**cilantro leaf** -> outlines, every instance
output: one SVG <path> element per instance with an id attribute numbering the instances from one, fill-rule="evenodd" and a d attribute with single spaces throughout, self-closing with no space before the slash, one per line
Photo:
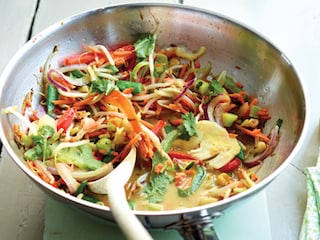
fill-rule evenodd
<path id="1" fill-rule="evenodd" d="M 165 163 L 167 159 L 158 151 L 156 151 L 152 159 L 152 170 L 151 174 L 150 179 L 147 185 L 145 186 L 144 191 L 148 196 L 148 198 L 149 202 L 154 203 L 159 203 L 163 201 L 163 195 L 167 192 L 168 186 L 173 181 L 173 177 L 166 172 L 161 173 L 157 174 L 153 171 L 158 164 L 161 163 L 165 164 Z M 178 136 L 179 134 L 177 130 L 174 130 L 169 133 L 166 136 L 161 142 L 161 146 L 165 152 L 169 151 L 174 141 Z"/>
<path id="2" fill-rule="evenodd" d="M 43 139 L 47 140 L 52 137 L 54 137 L 52 136 L 56 133 L 55 132 L 54 128 L 48 125 L 43 125 L 45 126 L 40 127 L 38 131 L 39 137 L 40 135 Z"/>
<path id="3" fill-rule="evenodd" d="M 139 60 L 144 59 L 150 55 L 154 50 L 155 44 L 155 37 L 153 34 L 148 33 L 146 36 L 138 40 L 134 43 L 135 51 L 138 58 Z"/>
<path id="4" fill-rule="evenodd" d="M 194 116 L 191 112 L 186 114 L 182 115 L 183 123 L 176 129 L 167 129 L 169 131 L 164 139 L 162 140 L 161 145 L 162 149 L 166 152 L 169 152 L 170 148 L 171 148 L 173 143 L 178 137 L 187 140 L 191 137 L 197 135 L 196 128 L 196 121 Z M 168 186 L 173 180 L 173 176 L 165 172 L 157 174 L 153 171 L 151 173 L 150 179 L 147 185 L 144 189 L 144 192 L 147 193 L 149 202 L 154 203 L 159 203 L 163 201 L 163 195 L 167 192 Z M 156 166 L 160 163 L 165 165 L 166 159 L 158 150 L 152 159 L 152 170 L 154 170 Z"/>
<path id="5" fill-rule="evenodd" d="M 149 202 L 154 203 L 161 203 L 163 200 L 163 195 L 167 192 L 168 186 L 173 181 L 173 177 L 171 175 L 165 174 L 164 173 L 156 175 L 156 174 L 152 172 L 151 178 L 148 184 L 144 189 L 144 192 L 147 193 Z"/>
<path id="6" fill-rule="evenodd" d="M 27 150 L 24 154 L 25 158 L 28 160 L 32 160 L 41 159 L 44 161 L 49 157 L 51 156 L 53 151 L 52 148 L 51 144 L 52 144 L 54 140 L 54 136 L 55 132 L 54 128 L 48 125 L 44 125 L 39 128 L 38 133 L 37 135 L 32 136 L 32 138 L 34 146 L 33 148 Z"/>
<path id="7" fill-rule="evenodd" d="M 219 94 L 223 93 L 224 90 L 223 89 L 222 85 L 217 81 L 214 80 L 210 82 L 209 87 L 210 93 L 210 97 L 213 97 L 218 95 Z"/>
<path id="8" fill-rule="evenodd" d="M 196 121 L 194 115 L 191 113 L 187 113 L 181 116 L 183 121 L 182 123 L 178 128 L 179 134 L 179 138 L 180 138 L 184 140 L 188 140 L 193 136 L 197 136 L 196 125 Z"/>
<path id="9" fill-rule="evenodd" d="M 106 93 L 107 95 L 111 93 L 115 88 L 115 86 L 114 82 L 108 80 L 102 79 L 98 79 L 92 82 L 92 91 L 95 92 L 102 93 Z"/>

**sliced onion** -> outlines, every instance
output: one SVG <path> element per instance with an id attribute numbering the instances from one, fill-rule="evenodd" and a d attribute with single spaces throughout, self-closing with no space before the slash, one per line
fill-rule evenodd
<path id="1" fill-rule="evenodd" d="M 158 95 L 155 93 L 149 93 L 151 94 L 140 95 L 142 96 L 137 95 L 133 96 L 132 99 L 134 101 L 143 101 L 147 100 L 152 99 L 156 96 Z"/>
<path id="2" fill-rule="evenodd" d="M 70 89 L 62 84 L 61 84 L 57 82 L 52 78 L 52 74 L 56 74 L 60 76 L 59 77 L 63 78 L 64 80 L 68 82 L 68 81 L 64 75 L 60 72 L 54 69 L 50 69 L 48 72 L 47 77 L 48 75 L 48 81 L 59 89 L 63 90 L 64 91 L 70 91 Z"/>
<path id="3" fill-rule="evenodd" d="M 193 79 L 185 83 L 185 84 L 182 90 L 179 95 L 178 95 L 172 100 L 177 101 L 186 93 L 186 92 L 192 85 L 193 87 L 194 81 L 195 83 L 195 78 L 193 78 Z"/>
<path id="4" fill-rule="evenodd" d="M 104 53 L 108 60 L 111 65 L 115 65 L 115 63 L 110 53 L 105 46 L 101 45 L 95 45 L 94 47 L 100 50 Z"/>
<path id="5" fill-rule="evenodd" d="M 208 196 L 215 197 L 224 197 L 226 193 L 229 190 L 227 189 L 232 189 L 238 186 L 239 182 L 237 181 L 235 181 L 223 187 L 219 188 L 215 188 L 208 191 Z"/>
<path id="6" fill-rule="evenodd" d="M 229 96 L 226 94 L 219 94 L 219 95 L 213 98 L 212 99 L 207 106 L 207 107 L 205 110 L 205 117 L 207 117 L 209 121 L 213 121 L 218 123 L 221 127 L 223 125 L 222 122 L 222 113 L 227 109 L 230 104 L 231 100 Z"/>
<path id="7" fill-rule="evenodd" d="M 252 158 L 245 159 L 243 162 L 247 167 L 251 167 L 255 166 L 259 164 L 265 159 L 269 156 L 271 155 L 277 144 L 277 139 L 279 135 L 279 127 L 276 125 L 275 127 L 271 129 L 270 134 L 270 140 L 266 148 L 263 152 Z"/>
<path id="8" fill-rule="evenodd" d="M 172 79 L 172 80 L 164 82 L 160 82 L 151 84 L 148 84 L 145 88 L 145 90 L 148 90 L 162 88 L 167 87 L 175 83 L 175 81 L 179 81 L 175 79 Z"/>
<path id="9" fill-rule="evenodd" d="M 30 134 L 38 135 L 37 134 L 38 129 L 37 126 L 32 124 L 28 118 L 21 114 L 18 110 L 17 106 L 11 106 L 9 107 L 8 107 L 3 111 L 7 114 L 12 114 L 17 117 L 17 118 L 23 122 L 28 129 Z"/>
<path id="10" fill-rule="evenodd" d="M 67 97 L 71 97 L 78 98 L 76 97 L 83 98 L 84 98 L 88 96 L 88 93 L 84 93 L 76 91 L 65 91 L 61 89 L 58 88 L 58 90 L 59 94 L 64 96 Z"/>
<path id="11" fill-rule="evenodd" d="M 58 173 L 59 173 L 60 176 L 66 184 L 69 190 L 70 194 L 74 194 L 80 185 L 80 183 L 76 181 L 76 179 L 72 176 L 72 172 L 68 165 L 64 163 L 56 163 L 55 165 Z"/>
<path id="12" fill-rule="evenodd" d="M 113 170 L 113 167 L 111 163 L 107 164 L 105 164 L 100 168 L 96 169 L 98 170 L 90 171 L 76 170 L 72 171 L 72 175 L 76 180 L 81 181 L 87 180 L 90 181 L 96 180 L 100 178 L 105 176 Z"/>
<path id="13" fill-rule="evenodd" d="M 70 65 L 64 66 L 60 68 L 59 67 L 59 71 L 63 73 L 75 71 L 73 70 L 86 70 L 88 66 L 87 64 L 72 64 L 74 65 Z"/>

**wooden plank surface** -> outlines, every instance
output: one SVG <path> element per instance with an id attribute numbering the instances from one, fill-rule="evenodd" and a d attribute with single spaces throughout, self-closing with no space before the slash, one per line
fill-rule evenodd
<path id="1" fill-rule="evenodd" d="M 1 73 L 8 61 L 14 54 L 25 42 L 27 40 L 30 28 L 36 8 L 37 0 L 30 0 L 22 1 L 14 0 L 10 1 L 0 0 L 1 11 L 0 20 L 1 18 L 0 31 L 0 51 L 1 55 L 0 62 L 0 71 Z"/>

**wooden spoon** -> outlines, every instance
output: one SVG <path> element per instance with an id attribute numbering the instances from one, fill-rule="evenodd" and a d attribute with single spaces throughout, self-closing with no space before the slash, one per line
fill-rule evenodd
<path id="1" fill-rule="evenodd" d="M 136 149 L 134 146 L 123 161 L 109 174 L 102 178 L 92 182 L 87 183 L 90 190 L 97 193 L 108 194 L 109 204 L 114 217 L 120 228 L 128 240 L 129 239 L 135 240 L 137 239 L 142 240 L 147 239 L 145 240 L 153 239 L 149 233 L 138 219 L 133 213 L 128 204 L 125 191 L 124 186 L 129 179 L 132 174 L 134 168 L 136 157 Z"/>

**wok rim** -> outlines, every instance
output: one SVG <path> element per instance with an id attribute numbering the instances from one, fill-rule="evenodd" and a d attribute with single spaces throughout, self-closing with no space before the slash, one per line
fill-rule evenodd
<path id="1" fill-rule="evenodd" d="M 275 50 L 285 61 L 297 78 L 300 85 L 304 100 L 304 120 L 301 124 L 302 128 L 298 140 L 290 153 L 280 165 L 280 166 L 255 186 L 243 192 L 226 199 L 217 202 L 195 207 L 175 210 L 155 211 L 143 211 L 133 210 L 134 214 L 138 216 L 165 216 L 187 214 L 215 208 L 220 209 L 228 206 L 233 203 L 250 196 L 259 191 L 262 190 L 278 176 L 292 161 L 297 154 L 301 149 L 309 128 L 310 116 L 310 101 L 309 96 L 305 82 L 293 64 L 285 54 L 273 43 L 265 36 L 254 29 L 241 22 L 223 14 L 210 10 L 174 3 L 146 3 L 141 2 L 135 3 L 114 4 L 103 7 L 90 9 L 74 14 L 56 22 L 38 33 L 23 45 L 13 56 L 5 67 L 0 77 L 0 94 L 4 92 L 5 79 L 7 79 L 20 56 L 26 53 L 38 42 L 49 37 L 51 33 L 62 27 L 78 19 L 85 18 L 98 12 L 104 12 L 115 9 L 124 8 L 136 8 L 153 7 L 176 8 L 192 12 L 196 11 L 207 15 L 216 17 L 251 32 L 254 36 L 264 41 L 267 45 Z M 43 181 L 32 172 L 15 153 L 10 144 L 1 123 L 0 132 L 0 138 L 4 147 L 8 153 L 11 160 L 15 162 L 19 168 L 43 190 L 47 190 L 58 197 L 69 201 L 73 204 L 91 208 L 100 211 L 104 211 L 111 212 L 109 207 L 96 204 L 77 198 L 58 189 Z M 49 193 L 45 192 L 46 196 Z"/>

